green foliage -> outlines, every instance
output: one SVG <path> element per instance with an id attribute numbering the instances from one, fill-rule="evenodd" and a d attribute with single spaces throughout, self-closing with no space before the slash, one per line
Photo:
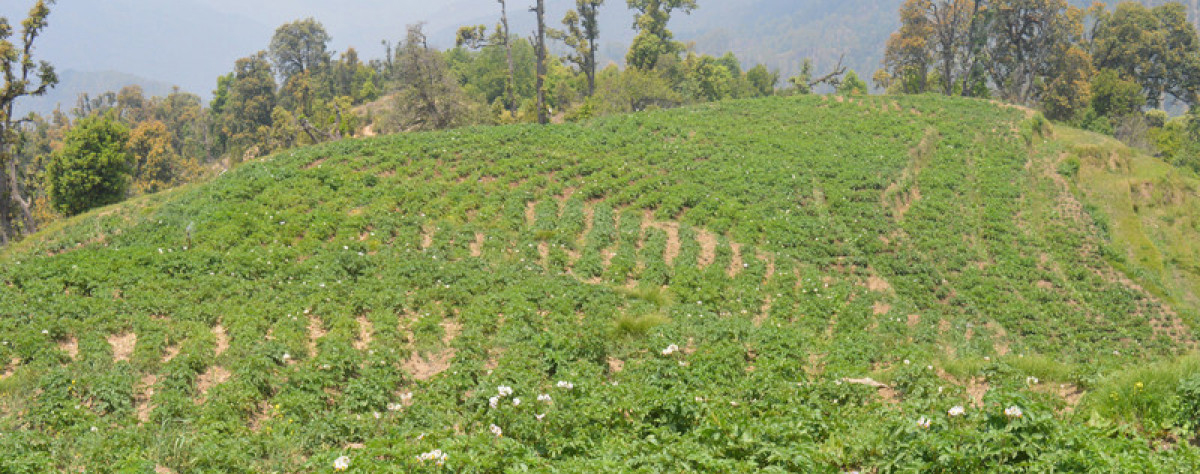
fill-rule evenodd
<path id="1" fill-rule="evenodd" d="M 5 376 L 0 380 L 2 469 L 35 472 L 163 466 L 178 472 L 324 472 L 342 455 L 357 472 L 499 472 L 515 469 L 574 472 L 973 472 L 1005 466 L 1017 471 L 1192 471 L 1200 462 L 1197 449 L 1168 436 L 1185 427 L 1179 411 L 1186 362 L 1168 362 L 1188 347 L 1188 336 L 1162 333 L 1160 321 L 1191 321 L 1193 308 L 1182 297 L 1169 313 L 1150 292 L 1133 288 L 1115 275 L 1106 234 L 1068 206 L 1052 167 L 1079 143 L 1058 138 L 1075 132 L 1062 126 L 1031 149 L 1021 142 L 1021 128 L 1036 129 L 1023 110 L 937 96 L 864 96 L 840 102 L 830 97 L 798 96 L 716 103 L 542 127 L 520 125 L 415 133 L 297 148 L 243 164 L 206 183 L 144 197 L 72 220 L 0 253 L 0 344 Z M 1101 398 L 1131 377 L 1142 378 L 1155 396 L 1137 404 L 1069 410 L 1071 387 Z M 449 455 L 442 467 L 417 458 L 436 449 Z M 1079 162 L 1089 167 L 1109 150 L 1098 148 Z M 866 376 L 887 384 L 886 390 L 857 383 Z"/>
<path id="2" fill-rule="evenodd" d="M 1143 93 L 1141 87 L 1135 82 L 1122 78 L 1118 71 L 1107 69 L 1097 74 L 1093 80 L 1091 87 L 1092 93 L 1092 108 L 1099 117 L 1115 118 L 1122 117 L 1140 111 L 1146 101 L 1146 97 Z"/>
<path id="3" fill-rule="evenodd" d="M 853 71 L 849 71 L 842 80 L 842 81 L 838 88 L 838 93 L 848 95 L 865 95 L 870 92 L 866 83 L 860 79 L 858 75 Z"/>
<path id="4" fill-rule="evenodd" d="M 269 53 L 277 73 L 285 84 L 293 77 L 299 74 L 308 73 L 327 67 L 330 60 L 327 50 L 330 37 L 321 23 L 310 17 L 282 25 L 275 32 L 270 42 Z"/>
<path id="5" fill-rule="evenodd" d="M 1195 53 L 1200 47 L 1200 37 L 1194 24 L 1190 22 L 1184 5 L 1179 2 L 1171 2 L 1151 8 L 1137 2 L 1120 2 L 1113 11 L 1102 10 L 1097 16 L 1093 30 L 1092 49 L 1096 68 L 1102 71 L 1111 70 L 1136 84 L 1142 97 L 1141 106 L 1159 107 L 1167 93 L 1189 104 L 1196 104 L 1195 78 L 1200 76 L 1200 58 Z M 1098 110 L 1103 115 L 1109 115 L 1103 110 Z"/>
<path id="6" fill-rule="evenodd" d="M 1200 435 L 1200 373 L 1184 379 L 1180 382 L 1177 390 L 1177 394 L 1179 401 L 1175 421 L 1182 427 Z"/>
<path id="7" fill-rule="evenodd" d="M 66 135 L 62 149 L 55 153 L 47 167 L 46 176 L 49 196 L 56 209 L 67 215 L 75 215 L 90 209 L 118 202 L 123 199 L 128 188 L 131 169 L 131 158 L 127 150 L 129 131 L 122 125 L 104 116 L 80 120 Z"/>
<path id="8" fill-rule="evenodd" d="M 682 45 L 674 40 L 673 33 L 666 28 L 672 13 L 677 10 L 689 14 L 698 7 L 696 0 L 627 0 L 628 7 L 635 12 L 634 30 L 638 33 L 633 40 L 626 58 L 626 64 L 632 68 L 645 71 L 653 70 L 662 56 L 675 56 L 683 49 Z"/>

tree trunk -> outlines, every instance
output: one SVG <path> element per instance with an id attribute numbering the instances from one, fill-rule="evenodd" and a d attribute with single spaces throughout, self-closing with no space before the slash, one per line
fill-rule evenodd
<path id="1" fill-rule="evenodd" d="M 28 235 L 36 232 L 36 223 L 31 212 L 31 203 L 20 195 L 20 182 L 16 165 L 17 157 L 10 152 L 12 144 L 7 142 L 7 138 L 12 130 L 13 124 L 7 117 L 11 117 L 13 108 L 10 102 L 6 109 L 6 118 L 0 131 L 0 159 L 7 161 L 8 185 L 11 201 L 19 207 L 23 221 L 23 233 Z"/>
<path id="2" fill-rule="evenodd" d="M 9 220 L 9 203 L 5 193 L 7 186 L 7 180 L 4 175 L 0 172 L 0 246 L 4 246 L 9 243 L 12 230 Z"/>
<path id="3" fill-rule="evenodd" d="M 537 109 L 538 123 L 544 125 L 549 122 L 547 114 L 545 91 L 544 88 L 545 77 L 547 73 L 546 56 L 545 29 L 544 12 L 545 14 L 544 0 L 537 0 L 535 11 L 537 19 L 537 30 L 536 45 L 537 67 L 536 87 L 537 93 Z"/>
<path id="4" fill-rule="evenodd" d="M 589 38 L 589 52 L 587 77 L 588 81 L 588 98 L 593 97 L 595 92 L 596 66 L 596 42 L 595 38 Z"/>
<path id="5" fill-rule="evenodd" d="M 499 0 L 502 10 L 501 20 L 503 31 L 503 39 L 506 50 L 508 70 L 508 81 L 506 86 L 507 102 L 509 113 L 515 116 L 517 109 L 517 105 L 515 101 L 515 64 L 514 60 L 509 27 L 506 9 L 506 4 L 505 0 Z"/>

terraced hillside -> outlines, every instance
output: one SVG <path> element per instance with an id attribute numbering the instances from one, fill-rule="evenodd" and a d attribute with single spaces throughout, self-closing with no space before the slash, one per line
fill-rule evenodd
<path id="1" fill-rule="evenodd" d="M 1129 169 L 1154 160 L 1073 130 L 1052 131 L 1025 111 L 982 102 L 934 97 L 805 97 L 724 103 L 547 127 L 512 126 L 345 141 L 250 162 L 213 181 L 140 199 L 78 217 L 4 251 L 0 258 L 0 360 L 8 361 L 0 385 L 0 469 L 6 472 L 323 472 L 347 462 L 351 472 L 873 472 L 1068 471 L 1183 472 L 1200 467 L 1200 450 L 1190 445 L 1200 408 L 1200 360 L 1187 354 L 1196 348 L 1197 232 L 1196 179 L 1167 171 L 1139 179 Z M 1170 179 L 1171 198 L 1150 206 L 1126 207 L 1120 197 L 1140 198 L 1132 181 Z"/>

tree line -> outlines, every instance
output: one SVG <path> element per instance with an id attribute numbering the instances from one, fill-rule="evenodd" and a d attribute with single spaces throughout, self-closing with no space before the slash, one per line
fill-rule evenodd
<path id="1" fill-rule="evenodd" d="M 997 99 L 1010 103 L 1040 108 L 1048 118 L 1117 137 L 1158 154 L 1179 165 L 1200 171 L 1200 120 L 1195 120 L 1195 107 L 1200 97 L 1200 42 L 1195 24 L 1188 21 L 1186 5 L 1174 1 L 1150 8 L 1138 2 L 1121 2 L 1112 9 L 1098 3 L 1088 8 L 1078 8 L 1062 0 L 905 0 L 900 10 L 901 28 L 888 39 L 883 67 L 873 77 L 876 86 L 890 93 L 919 93 L 930 92 Z M 1188 116 L 1171 119 L 1164 108 L 1192 110 Z"/>

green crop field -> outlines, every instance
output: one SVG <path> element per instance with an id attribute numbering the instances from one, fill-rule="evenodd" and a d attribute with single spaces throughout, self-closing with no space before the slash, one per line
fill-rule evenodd
<path id="1" fill-rule="evenodd" d="M 545 127 L 507 126 L 351 140 L 287 152 L 243 165 L 209 182 L 140 198 L 69 220 L 0 252 L 0 472 L 327 472 L 348 464 L 347 472 L 1194 472 L 1200 468 L 1200 357 L 1194 355 L 1200 318 L 1200 181 L 1147 156 L 1086 133 L 1047 125 L 1031 112 L 980 101 L 929 96 L 852 98 L 809 96 L 728 102 Z"/>

